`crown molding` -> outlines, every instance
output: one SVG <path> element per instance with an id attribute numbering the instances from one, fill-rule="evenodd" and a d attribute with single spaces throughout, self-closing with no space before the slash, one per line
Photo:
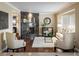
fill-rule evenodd
<path id="1" fill-rule="evenodd" d="M 8 2 L 3 2 L 8 5 L 12 8 L 20 12 L 20 10 L 10 3 Z"/>

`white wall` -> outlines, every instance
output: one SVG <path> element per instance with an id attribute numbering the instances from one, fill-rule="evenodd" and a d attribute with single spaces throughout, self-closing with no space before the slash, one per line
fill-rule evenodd
<path id="1" fill-rule="evenodd" d="M 62 33 L 64 28 L 66 30 L 64 31 L 71 32 L 75 32 L 75 9 L 71 9 L 73 10 L 70 10 L 66 12 L 59 14 L 57 17 L 58 21 L 57 19 L 57 27 L 58 29 L 57 28 L 58 32 Z M 68 13 L 67 14 L 67 12 L 68 12 Z M 73 27 L 70 27 L 71 26 Z"/>
<path id="2" fill-rule="evenodd" d="M 0 31 L 1 32 L 8 32 L 6 31 L 11 32 L 12 32 L 12 27 L 13 23 L 12 25 L 13 17 L 13 12 L 14 12 L 18 13 L 16 12 L 20 13 L 18 12 L 20 11 L 16 10 L 10 6 L 6 3 L 4 3 L 0 2 L 0 11 L 2 11 L 8 13 L 9 16 L 7 17 L 9 18 L 8 21 L 9 21 L 8 24 L 9 27 L 7 29 L 1 30 Z"/>
<path id="3" fill-rule="evenodd" d="M 76 38 L 75 43 L 75 47 L 78 48 L 79 51 L 79 4 L 78 7 L 76 9 L 76 16 L 75 14 L 76 18 L 76 19 L 75 23 L 76 21 L 75 26 L 76 30 L 75 28 L 76 31 L 75 38 L 76 36 L 75 40 Z"/>
<path id="4" fill-rule="evenodd" d="M 1 2 L 0 3 L 0 11 L 2 11 L 8 13 L 8 26 L 10 26 L 6 29 L 4 29 L 0 30 L 0 32 L 13 32 L 12 26 L 13 28 L 13 21 L 12 23 L 13 19 L 13 15 L 14 17 L 13 13 L 16 12 L 18 15 L 19 11 L 20 10 L 17 10 L 13 7 L 7 3 Z M 5 34 L 4 36 L 4 40 L 6 40 Z M 1 44 L 0 43 L 0 45 L 1 45 Z"/>
<path id="5" fill-rule="evenodd" d="M 9 25 L 8 29 L 0 30 L 0 32 L 12 31 L 11 24 L 12 26 L 11 22 L 12 23 L 11 19 L 12 21 L 11 11 L 9 9 L 11 8 L 9 7 L 5 4 L 4 3 L 0 3 L 0 11 L 2 11 L 8 13 L 9 17 L 8 15 L 9 20 L 7 21 L 9 21 L 8 24 Z"/>
<path id="6" fill-rule="evenodd" d="M 50 24 L 45 26 L 46 27 L 54 27 L 54 17 L 52 13 L 39 13 L 39 34 L 42 34 L 42 25 L 45 17 L 49 17 L 51 19 L 51 23 Z"/>

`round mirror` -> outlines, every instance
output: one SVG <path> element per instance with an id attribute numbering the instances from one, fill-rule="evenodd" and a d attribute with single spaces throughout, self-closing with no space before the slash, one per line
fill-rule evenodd
<path id="1" fill-rule="evenodd" d="M 49 17 L 45 17 L 44 20 L 44 24 L 47 25 L 51 23 L 51 19 Z"/>

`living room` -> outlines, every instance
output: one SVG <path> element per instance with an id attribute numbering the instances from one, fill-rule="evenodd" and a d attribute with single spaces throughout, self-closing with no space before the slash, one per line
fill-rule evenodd
<path id="1" fill-rule="evenodd" d="M 0 19 L 3 19 L 1 20 L 0 21 L 0 30 L 1 28 L 0 33 L 0 51 L 3 52 L 73 52 L 73 54 L 76 49 L 78 52 L 79 42 L 78 44 L 79 39 L 78 34 L 79 31 L 77 25 L 78 27 L 78 19 L 79 3 L 65 2 L 7 2 L 3 3 L 5 2 L 0 2 L 0 15 L 1 15 Z M 74 45 L 75 46 L 75 50 L 74 47 Z M 75 42 L 75 45 L 74 44 Z"/>

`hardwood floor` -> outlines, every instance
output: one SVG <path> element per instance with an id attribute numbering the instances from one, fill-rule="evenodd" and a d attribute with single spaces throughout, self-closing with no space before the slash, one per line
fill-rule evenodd
<path id="1" fill-rule="evenodd" d="M 58 48 L 34 48 L 32 47 L 33 41 L 34 40 L 30 40 L 29 38 L 24 40 L 26 43 L 25 49 L 23 48 L 17 49 L 13 51 L 15 52 L 56 52 L 56 49 Z M 63 49 L 63 52 L 75 52 L 73 50 L 69 50 L 65 51 Z M 14 52 L 11 50 L 7 51 L 10 52 Z M 6 51 L 8 50 L 4 51 L 4 52 L 8 52 Z"/>
<path id="2" fill-rule="evenodd" d="M 55 51 L 54 48 L 34 48 L 32 47 L 33 41 L 33 40 L 28 39 L 24 40 L 26 41 L 26 47 L 25 51 L 28 52 L 54 52 Z"/>
<path id="3" fill-rule="evenodd" d="M 14 52 L 55 52 L 55 49 L 53 48 L 34 48 L 32 47 L 33 41 L 34 40 L 30 40 L 29 38 L 24 40 L 26 42 L 26 46 L 25 49 L 23 48 L 18 49 L 14 50 Z M 13 52 L 12 50 L 8 50 L 8 53 L 9 52 Z M 3 52 L 7 52 L 7 50 L 5 51 Z"/>

